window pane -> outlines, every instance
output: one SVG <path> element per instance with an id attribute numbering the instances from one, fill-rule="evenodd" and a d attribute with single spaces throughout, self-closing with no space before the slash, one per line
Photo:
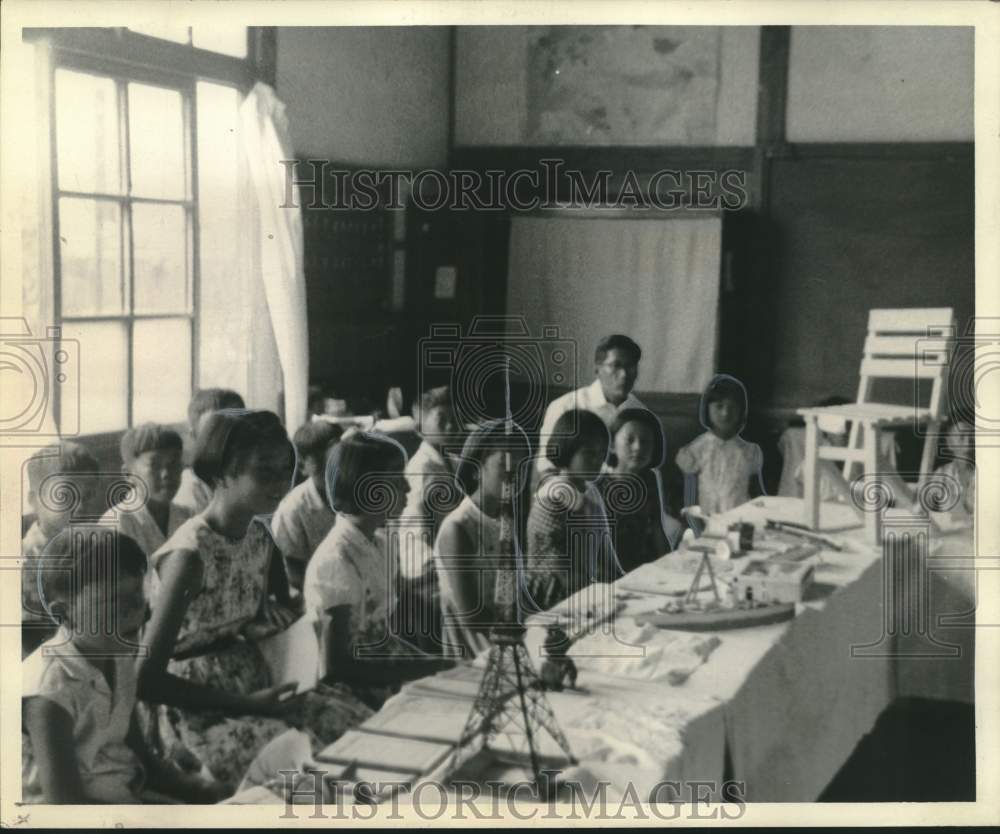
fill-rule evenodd
<path id="1" fill-rule="evenodd" d="M 116 83 L 111 79 L 59 69 L 55 73 L 57 148 L 57 171 L 60 189 L 93 193 L 120 193 L 120 166 Z"/>
<path id="2" fill-rule="evenodd" d="M 133 26 L 128 27 L 130 31 L 162 39 L 169 40 L 184 44 L 190 43 L 190 27 L 179 25 L 163 24 L 165 25 Z"/>
<path id="3" fill-rule="evenodd" d="M 185 209 L 181 206 L 135 203 L 132 208 L 133 264 L 134 285 L 134 310 L 141 313 L 184 312 L 188 311 L 187 244 Z"/>
<path id="4" fill-rule="evenodd" d="M 196 89 L 198 137 L 199 259 L 199 379 L 203 384 L 222 385 L 242 390 L 246 387 L 247 359 L 250 350 L 247 308 L 234 310 L 232 299 L 248 297 L 244 286 L 245 274 L 241 267 L 239 211 L 244 202 L 240 197 L 237 164 L 238 111 L 240 96 L 235 88 L 201 81 Z"/>
<path id="5" fill-rule="evenodd" d="M 129 97 L 129 128 L 131 185 L 133 194 L 150 197 L 183 198 L 187 195 L 183 108 L 182 96 L 179 91 L 131 83 L 128 85 Z"/>
<path id="6" fill-rule="evenodd" d="M 149 421 L 164 422 L 183 421 L 191 394 L 191 344 L 190 321 L 186 319 L 160 319 L 156 320 L 136 320 L 134 324 L 133 349 L 133 424 Z"/>
<path id="7" fill-rule="evenodd" d="M 214 26 L 212 27 L 193 27 L 192 33 L 194 46 L 199 48 L 229 55 L 240 58 L 245 58 L 247 54 L 247 26 Z"/>
<path id="8" fill-rule="evenodd" d="M 62 331 L 64 339 L 78 340 L 80 369 L 79 402 L 80 431 L 84 434 L 122 429 L 127 426 L 127 398 L 128 394 L 127 373 L 126 331 L 124 323 L 116 322 L 63 322 Z"/>
<path id="9" fill-rule="evenodd" d="M 59 202 L 59 223 L 61 278 L 61 311 L 64 316 L 121 313 L 123 301 L 121 262 L 120 209 L 117 203 L 105 200 L 61 198 Z"/>

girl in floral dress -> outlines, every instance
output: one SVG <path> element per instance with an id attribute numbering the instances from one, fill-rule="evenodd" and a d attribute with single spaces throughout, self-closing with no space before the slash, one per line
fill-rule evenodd
<path id="1" fill-rule="evenodd" d="M 195 474 L 214 488 L 210 506 L 181 526 L 152 557 L 152 615 L 143 637 L 149 652 L 140 669 L 140 698 L 161 705 L 155 725 L 165 752 L 189 767 L 201 768 L 231 790 L 236 788 L 253 758 L 266 743 L 293 726 L 308 732 L 317 751 L 372 714 L 343 688 L 323 686 L 295 698 L 295 682 L 274 687 L 268 666 L 255 640 L 286 627 L 294 617 L 281 560 L 262 516 L 271 513 L 289 488 L 295 464 L 294 450 L 277 416 L 263 411 L 223 410 L 210 416 L 200 432 L 194 460 Z"/>

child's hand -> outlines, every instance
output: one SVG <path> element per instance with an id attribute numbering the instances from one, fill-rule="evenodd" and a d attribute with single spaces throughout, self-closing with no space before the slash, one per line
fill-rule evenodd
<path id="1" fill-rule="evenodd" d="M 194 804 L 215 804 L 229 798 L 229 793 L 220 782 L 199 776 L 186 774 L 181 777 L 182 781 L 179 785 L 178 798 Z"/>
<path id="2" fill-rule="evenodd" d="M 295 692 L 298 686 L 298 682 L 290 682 L 282 685 L 259 690 L 249 695 L 250 708 L 249 712 L 257 715 L 273 717 L 279 717 L 285 714 L 297 703 Z"/>

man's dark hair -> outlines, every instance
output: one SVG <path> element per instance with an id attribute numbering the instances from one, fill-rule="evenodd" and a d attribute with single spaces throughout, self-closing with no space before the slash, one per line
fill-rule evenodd
<path id="1" fill-rule="evenodd" d="M 640 346 L 628 336 L 621 334 L 612 334 L 601 339 L 595 350 L 595 362 L 599 363 L 603 361 L 609 352 L 616 349 L 620 350 L 628 354 L 633 364 L 638 364 L 641 359 L 642 353 Z"/>

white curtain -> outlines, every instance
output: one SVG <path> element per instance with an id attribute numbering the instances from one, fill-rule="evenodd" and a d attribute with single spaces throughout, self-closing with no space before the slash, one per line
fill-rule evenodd
<path id="1" fill-rule="evenodd" d="M 255 361 L 266 361 L 268 340 L 273 339 L 283 380 L 285 425 L 292 431 L 304 422 L 307 412 L 309 360 L 303 256 L 303 230 L 300 208 L 280 208 L 285 199 L 285 168 L 280 161 L 294 158 L 284 106 L 268 85 L 257 83 L 241 105 L 240 114 L 242 140 L 255 196 L 260 277 L 267 305 L 271 327 L 262 329 L 259 322 L 253 322 L 255 347 Z M 251 389 L 249 399 L 257 399 Z"/>
<path id="2" fill-rule="evenodd" d="M 714 373 L 716 347 L 721 257 L 721 217 L 709 214 L 665 219 L 638 219 L 558 216 L 514 218 L 511 229 L 507 306 L 508 314 L 524 316 L 533 334 L 540 334 L 544 325 L 557 325 L 560 338 L 574 340 L 578 354 L 578 385 L 592 379 L 593 351 L 597 341 L 606 334 L 623 333 L 632 337 L 644 351 L 636 390 L 670 393 L 700 392 Z"/>
<path id="3" fill-rule="evenodd" d="M 10 88 L 9 112 L 17 112 L 17 126 L 6 133 L 2 177 L 6 184 L 4 213 L 9 222 L 20 225 L 21 249 L 12 247 L 4 251 L 6 260 L 2 286 L 3 335 L 10 337 L 32 337 L 38 340 L 37 348 L 28 350 L 44 370 L 44 379 L 36 379 L 36 368 L 11 344 L 1 346 L 6 402 L 19 406 L 0 417 L 0 431 L 19 430 L 22 426 L 20 408 L 41 418 L 36 430 L 40 438 L 37 445 L 43 445 L 56 434 L 56 416 L 53 411 L 53 342 L 45 338 L 54 321 L 53 303 L 52 214 L 49 128 L 51 49 L 45 40 L 33 45 L 14 38 L 11 44 L 10 65 L 16 68 L 19 78 Z"/>

